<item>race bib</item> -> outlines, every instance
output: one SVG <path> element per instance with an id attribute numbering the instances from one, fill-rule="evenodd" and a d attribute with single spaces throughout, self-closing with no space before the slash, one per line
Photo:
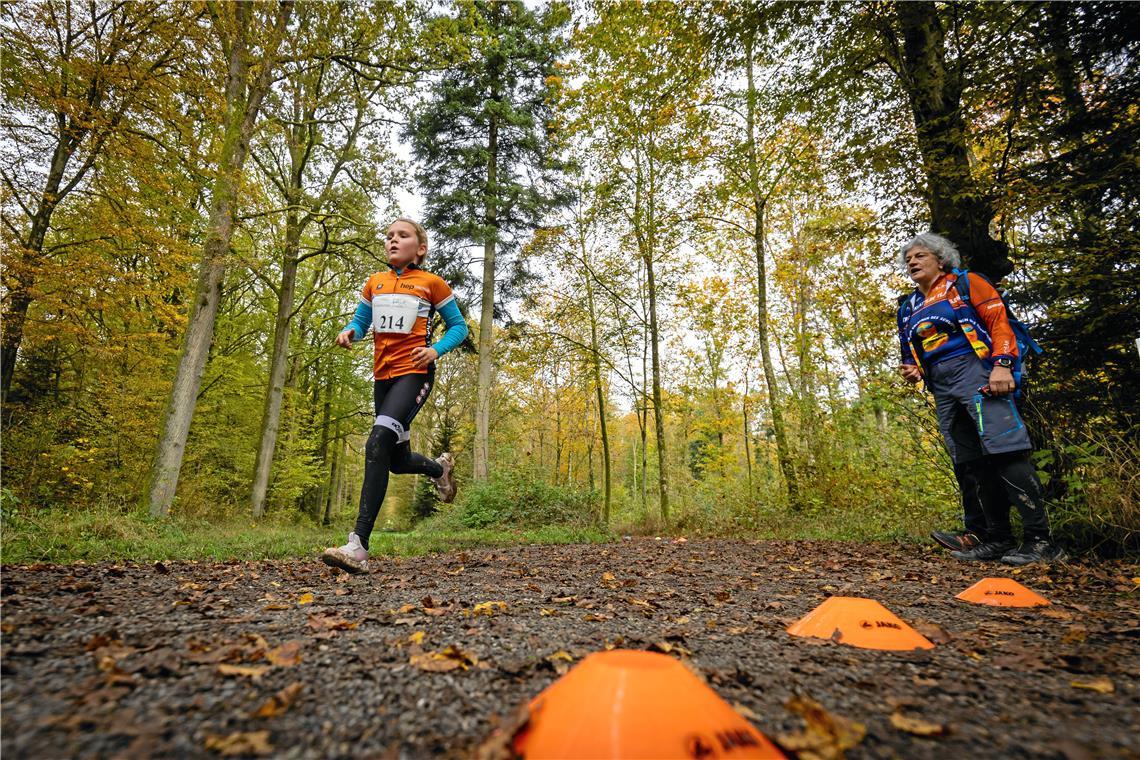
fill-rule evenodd
<path id="1" fill-rule="evenodd" d="M 419 309 L 419 299 L 414 296 L 398 294 L 383 294 L 374 296 L 372 300 L 373 320 L 373 330 L 378 333 L 392 333 L 407 334 L 411 332 L 415 324 Z"/>

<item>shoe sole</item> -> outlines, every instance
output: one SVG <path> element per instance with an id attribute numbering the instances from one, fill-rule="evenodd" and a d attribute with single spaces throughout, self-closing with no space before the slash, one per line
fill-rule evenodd
<path id="1" fill-rule="evenodd" d="M 342 570 L 347 573 L 355 575 L 367 573 L 368 569 L 352 565 L 335 555 L 326 554 L 322 554 L 320 558 L 323 563 L 329 566 Z"/>
<path id="2" fill-rule="evenodd" d="M 948 550 L 953 551 L 960 551 L 964 548 L 960 542 L 952 542 L 944 540 L 940 537 L 934 534 L 931 534 L 931 538 L 938 544 Z"/>

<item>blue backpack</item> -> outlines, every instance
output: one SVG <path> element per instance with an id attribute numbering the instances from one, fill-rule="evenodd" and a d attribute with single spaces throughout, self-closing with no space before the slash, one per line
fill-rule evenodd
<path id="1" fill-rule="evenodd" d="M 1025 362 L 1033 355 L 1041 354 L 1044 350 L 1032 336 L 1028 325 L 1017 318 L 1011 308 L 1004 293 L 995 287 L 1005 308 L 1008 320 L 1017 342 L 1019 355 L 1015 360 L 1013 368 L 1013 374 L 1016 385 L 1019 391 L 1022 385 L 1022 379 L 1025 373 Z M 969 304 L 970 288 L 968 275 L 971 271 L 967 269 L 954 269 L 952 273 L 956 274 L 955 288 L 964 303 Z M 979 272 L 972 272 L 993 286 L 991 278 Z"/>

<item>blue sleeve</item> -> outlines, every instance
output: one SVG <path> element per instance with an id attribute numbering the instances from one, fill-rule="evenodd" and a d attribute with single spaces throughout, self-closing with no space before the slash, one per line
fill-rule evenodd
<path id="1" fill-rule="evenodd" d="M 372 312 L 371 305 L 360 301 L 357 307 L 356 311 L 352 320 L 343 330 L 353 329 L 354 333 L 353 340 L 358 341 L 362 339 L 367 335 L 372 323 Z"/>
<path id="2" fill-rule="evenodd" d="M 431 346 L 437 351 L 438 355 L 442 356 L 459 346 L 468 335 L 468 328 L 454 299 L 451 299 L 438 310 L 446 325 L 446 330 L 443 336 Z"/>

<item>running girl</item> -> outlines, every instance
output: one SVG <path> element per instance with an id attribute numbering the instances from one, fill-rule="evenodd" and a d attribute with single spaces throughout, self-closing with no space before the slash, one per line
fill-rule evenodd
<path id="1" fill-rule="evenodd" d="M 451 454 L 443 453 L 436 461 L 411 451 L 409 427 L 433 388 L 436 359 L 457 347 L 469 332 L 446 281 L 420 268 L 428 250 L 427 232 L 419 223 L 400 217 L 388 227 L 385 244 L 389 269 L 374 274 L 365 282 L 353 321 L 336 337 L 336 345 L 349 348 L 372 328 L 374 349 L 374 425 L 367 443 L 365 473 L 355 528 L 344 546 L 324 550 L 321 560 L 353 574 L 368 571 L 368 541 L 384 498 L 390 472 L 424 474 L 432 478 L 441 501 L 451 502 L 455 494 Z M 447 329 L 441 339 L 432 345 L 428 333 L 429 320 L 436 311 L 442 316 Z"/>

